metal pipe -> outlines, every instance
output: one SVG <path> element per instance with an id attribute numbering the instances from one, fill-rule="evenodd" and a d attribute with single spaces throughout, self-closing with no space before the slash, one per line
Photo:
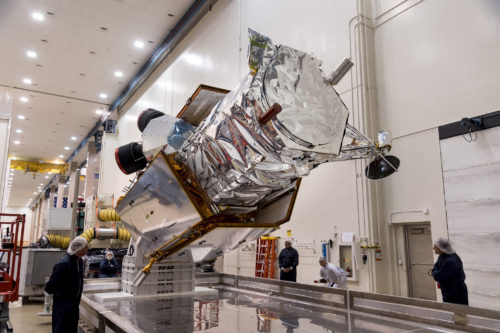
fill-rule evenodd
<path id="1" fill-rule="evenodd" d="M 76 220 L 77 209 L 78 203 L 78 197 L 79 189 L 80 177 L 81 169 L 77 168 L 75 171 L 75 180 L 73 196 L 72 218 L 71 231 L 70 236 L 70 240 L 73 240 L 75 237 L 75 233 L 76 235 L 74 228 Z"/>
<path id="2" fill-rule="evenodd" d="M 335 85 L 344 77 L 354 64 L 353 63 L 350 59 L 351 58 L 345 58 L 339 66 L 332 73 L 329 77 L 328 80 L 329 81 L 331 85 Z"/>

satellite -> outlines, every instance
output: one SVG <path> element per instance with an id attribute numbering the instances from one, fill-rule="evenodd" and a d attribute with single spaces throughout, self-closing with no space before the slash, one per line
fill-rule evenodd
<path id="1" fill-rule="evenodd" d="M 381 131 L 375 143 L 348 123 L 348 110 L 332 86 L 348 71 L 352 63 L 347 59 L 329 79 L 322 73 L 320 61 L 307 53 L 282 45 L 276 45 L 267 37 L 249 29 L 249 63 L 250 71 L 233 91 L 203 85 L 199 86 L 176 117 L 151 109 L 142 112 L 137 122 L 142 135 L 142 143 L 132 142 L 115 150 L 115 159 L 120 169 L 127 174 L 138 173 L 136 178 L 119 201 L 116 210 L 135 240 L 137 250 L 150 261 L 135 278 L 134 283 L 139 286 L 155 264 L 166 258 L 188 258 L 198 263 L 212 262 L 219 256 L 271 232 L 290 219 L 302 177 L 307 176 L 311 170 L 323 163 L 356 159 L 373 159 L 366 169 L 366 177 L 380 180 L 397 170 L 400 160 L 387 154 L 391 148 L 391 132 Z"/>

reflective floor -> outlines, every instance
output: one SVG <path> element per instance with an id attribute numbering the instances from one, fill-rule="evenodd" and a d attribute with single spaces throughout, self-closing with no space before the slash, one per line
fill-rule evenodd
<path id="1" fill-rule="evenodd" d="M 218 295 L 209 295 L 196 297 L 181 297 L 157 300 L 127 300 L 105 303 L 105 307 L 119 315 L 132 326 L 145 332 L 192 332 L 196 331 L 213 332 L 296 332 L 441 332 L 445 330 L 400 321 L 396 322 L 389 319 L 352 313 L 348 314 L 342 311 L 323 308 L 306 304 L 273 299 L 253 294 L 219 290 Z"/>

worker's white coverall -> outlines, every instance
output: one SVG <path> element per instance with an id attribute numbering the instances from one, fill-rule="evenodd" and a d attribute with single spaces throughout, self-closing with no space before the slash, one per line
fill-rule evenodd
<path id="1" fill-rule="evenodd" d="M 325 279 L 327 281 L 327 285 L 331 287 L 338 288 L 342 288 L 347 289 L 347 285 L 346 281 L 347 277 L 347 273 L 341 268 L 336 266 L 331 263 L 327 263 L 326 265 L 321 267 L 320 273 L 321 279 Z"/>

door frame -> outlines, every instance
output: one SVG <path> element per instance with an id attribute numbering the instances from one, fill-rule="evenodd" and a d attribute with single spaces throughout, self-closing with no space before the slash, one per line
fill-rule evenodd
<path id="1" fill-rule="evenodd" d="M 394 270 L 393 280 L 394 278 L 393 293 L 396 295 L 404 297 L 410 297 L 410 288 L 409 272 L 410 268 L 408 258 L 409 252 L 407 248 L 407 243 L 406 228 L 409 226 L 429 226 L 432 238 L 432 224 L 430 220 L 424 219 L 416 219 L 412 221 L 412 219 L 407 219 L 406 221 L 394 222 L 390 223 L 390 239 L 392 250 L 394 254 L 392 266 Z"/>
<path id="2" fill-rule="evenodd" d="M 431 245 L 432 243 L 432 231 L 430 222 L 426 223 L 410 223 L 404 224 L 404 235 L 405 251 L 406 269 L 407 276 L 406 277 L 407 281 L 408 293 L 408 297 L 414 298 L 413 292 L 411 264 L 410 256 L 409 239 L 409 233 L 408 235 L 409 228 L 428 228 L 431 233 Z"/>

